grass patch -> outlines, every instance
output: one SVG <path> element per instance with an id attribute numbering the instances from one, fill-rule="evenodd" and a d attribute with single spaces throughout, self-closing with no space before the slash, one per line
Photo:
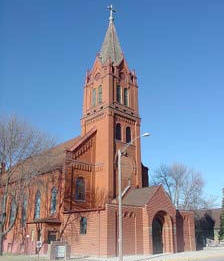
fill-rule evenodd
<path id="1" fill-rule="evenodd" d="M 38 261 L 38 257 L 36 256 L 32 256 L 16 255 L 2 255 L 4 256 L 0 256 L 0 261 Z M 48 259 L 44 257 L 40 257 L 39 260 L 40 261 L 48 261 Z"/>

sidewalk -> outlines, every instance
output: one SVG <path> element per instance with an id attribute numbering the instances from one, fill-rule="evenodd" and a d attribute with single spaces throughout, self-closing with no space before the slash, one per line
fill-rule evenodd
<path id="1" fill-rule="evenodd" d="M 180 253 L 170 254 L 147 255 L 124 256 L 123 260 L 126 261 L 177 261 L 195 261 L 213 257 L 223 257 L 223 261 L 224 261 L 224 248 L 221 249 L 207 250 L 188 252 L 184 252 Z M 105 258 L 93 257 L 81 257 L 83 258 L 77 257 L 73 257 L 72 260 L 83 261 L 118 261 L 118 257 Z"/>

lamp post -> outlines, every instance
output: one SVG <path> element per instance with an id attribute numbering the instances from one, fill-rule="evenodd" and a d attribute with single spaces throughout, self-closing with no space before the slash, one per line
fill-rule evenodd
<path id="1" fill-rule="evenodd" d="M 141 137 L 146 137 L 151 135 L 149 133 L 145 133 L 142 135 L 138 136 L 134 139 L 129 142 L 122 150 L 120 148 L 118 151 L 118 205 L 119 229 L 118 245 L 119 255 L 119 261 L 123 261 L 123 236 L 122 219 L 122 182 L 121 163 L 121 158 L 123 153 L 125 153 L 128 147 L 133 144 L 134 141 Z"/>

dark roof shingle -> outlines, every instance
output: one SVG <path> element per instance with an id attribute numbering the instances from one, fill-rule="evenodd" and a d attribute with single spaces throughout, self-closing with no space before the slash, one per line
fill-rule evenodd
<path id="1" fill-rule="evenodd" d="M 111 63 L 112 62 L 116 65 L 117 65 L 122 61 L 123 57 L 123 55 L 118 38 L 115 27 L 113 21 L 110 21 L 103 44 L 101 48 L 99 56 L 103 64 L 109 60 L 107 59 L 111 59 Z"/>
<path id="2" fill-rule="evenodd" d="M 148 187 L 142 188 L 130 190 L 124 197 L 123 200 L 123 204 L 125 205 L 142 206 L 146 205 L 151 199 L 160 186 L 152 186 Z"/>
<path id="3" fill-rule="evenodd" d="M 80 140 L 80 136 L 78 136 L 65 142 L 59 144 L 49 150 L 45 152 L 48 160 L 48 164 L 43 164 L 43 166 L 44 167 L 40 168 L 40 174 L 42 171 L 42 173 L 50 171 L 62 166 L 66 155 L 65 150 L 69 150 L 75 144 Z"/>

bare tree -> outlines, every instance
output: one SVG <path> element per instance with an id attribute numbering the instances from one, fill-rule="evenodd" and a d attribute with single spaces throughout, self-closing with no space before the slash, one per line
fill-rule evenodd
<path id="1" fill-rule="evenodd" d="M 20 207 L 24 199 L 26 190 L 30 186 L 33 179 L 36 176 L 42 171 L 47 168 L 52 160 L 52 156 L 49 149 L 53 144 L 53 139 L 21 120 L 20 120 L 15 116 L 4 117 L 0 117 L 0 158 L 1 170 L 0 181 L 0 199 L 1 203 L 0 228 L 0 255 L 2 255 L 3 248 L 2 250 L 4 236 L 12 229 L 16 221 L 19 207 Z"/>
<path id="2" fill-rule="evenodd" d="M 161 164 L 158 169 L 157 169 L 152 177 L 152 184 L 155 185 L 162 184 L 167 192 L 169 196 L 173 203 L 173 181 L 171 177 L 170 176 L 170 170 L 168 166 L 164 164 Z"/>
<path id="3" fill-rule="evenodd" d="M 203 203 L 204 199 L 202 198 L 203 192 L 204 182 L 200 173 L 189 170 L 187 173 L 186 177 L 184 180 L 182 188 L 183 192 L 182 193 L 182 208 L 187 209 L 197 209 L 201 207 L 203 207 Z"/>
<path id="4" fill-rule="evenodd" d="M 204 182 L 201 174 L 189 168 L 183 164 L 175 163 L 170 166 L 163 164 L 157 169 L 152 177 L 152 183 L 155 185 L 162 184 L 167 192 L 172 202 L 176 208 L 190 210 L 202 208 L 210 208 L 215 206 L 215 201 L 214 197 L 204 197 L 203 192 Z"/>

